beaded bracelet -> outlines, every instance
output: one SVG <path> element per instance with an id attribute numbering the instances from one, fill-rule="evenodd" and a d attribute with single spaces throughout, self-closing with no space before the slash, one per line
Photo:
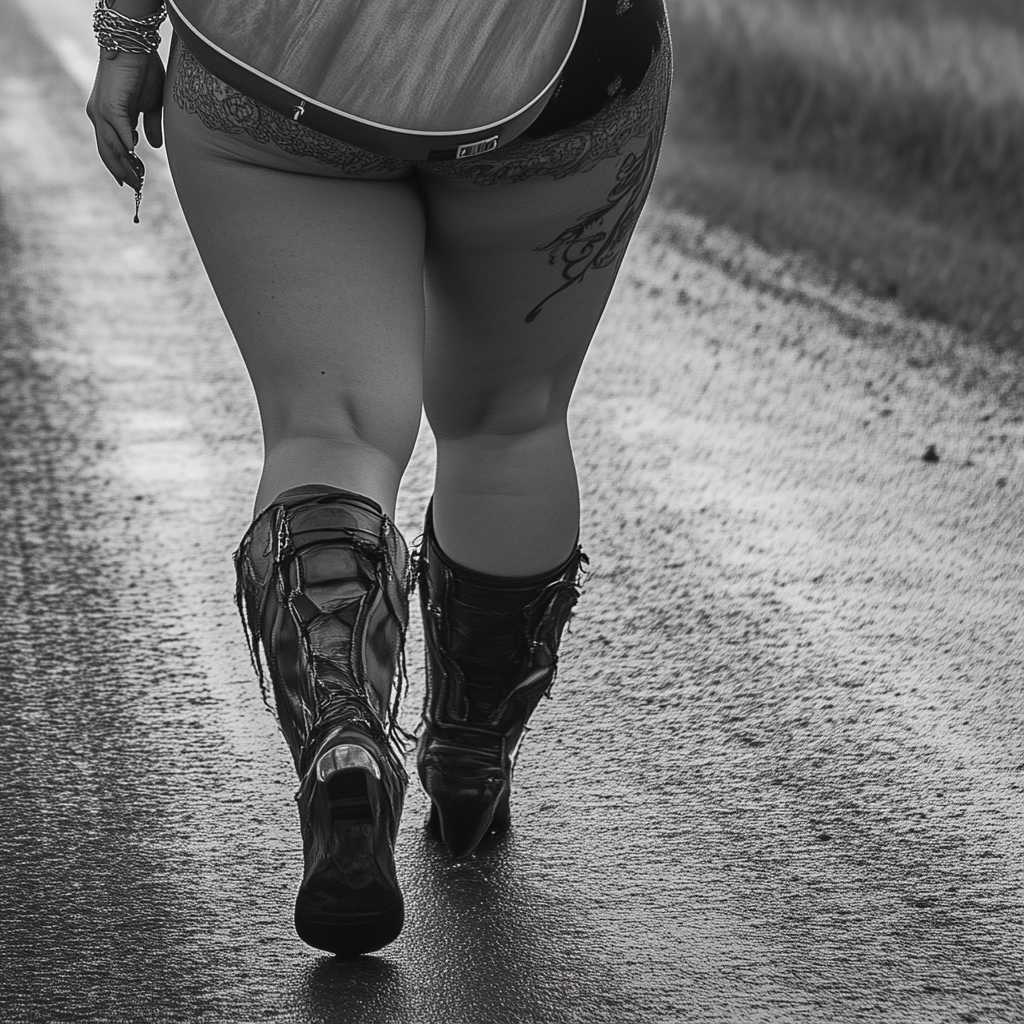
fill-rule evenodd
<path id="1" fill-rule="evenodd" d="M 158 49 L 160 42 L 159 27 L 166 16 L 166 9 L 163 3 L 153 15 L 138 19 L 128 17 L 115 10 L 112 5 L 115 0 L 97 0 L 93 25 L 98 44 L 103 49 L 139 53 L 153 53 Z"/>

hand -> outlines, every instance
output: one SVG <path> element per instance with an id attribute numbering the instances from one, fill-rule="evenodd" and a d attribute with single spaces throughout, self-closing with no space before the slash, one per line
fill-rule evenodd
<path id="1" fill-rule="evenodd" d="M 161 112 L 164 77 L 165 73 L 162 61 L 156 53 L 148 54 L 101 50 L 96 78 L 86 111 L 94 126 L 100 158 L 118 183 L 127 184 L 135 190 L 141 189 L 143 171 L 141 162 L 133 153 L 139 137 L 137 129 L 138 117 L 142 113 L 145 136 L 151 146 L 158 149 L 162 144 Z"/>

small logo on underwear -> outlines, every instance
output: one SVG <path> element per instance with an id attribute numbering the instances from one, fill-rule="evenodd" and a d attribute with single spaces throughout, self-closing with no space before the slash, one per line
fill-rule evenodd
<path id="1" fill-rule="evenodd" d="M 497 148 L 498 144 L 498 136 L 494 136 L 489 138 L 472 143 L 459 146 L 456 153 L 456 159 L 462 159 L 474 156 L 491 151 Z"/>

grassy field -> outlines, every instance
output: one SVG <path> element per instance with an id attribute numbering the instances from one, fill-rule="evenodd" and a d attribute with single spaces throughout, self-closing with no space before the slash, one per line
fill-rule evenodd
<path id="1" fill-rule="evenodd" d="M 886 294 L 900 294 L 911 308 L 944 318 L 1008 344 L 1020 344 L 1024 329 L 1024 6 L 1019 0 L 668 0 L 676 53 L 676 85 L 669 147 L 663 166 L 680 202 L 747 231 L 754 224 L 766 241 L 815 250 L 837 269 Z M 870 217 L 861 207 L 871 196 L 886 216 Z M 828 183 L 839 201 L 827 202 Z M 844 208 L 860 223 L 844 219 Z"/>

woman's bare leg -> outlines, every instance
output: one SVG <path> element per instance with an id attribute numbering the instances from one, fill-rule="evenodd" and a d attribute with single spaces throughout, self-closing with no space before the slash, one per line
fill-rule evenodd
<path id="1" fill-rule="evenodd" d="M 425 410 L 438 443 L 433 519 L 439 545 L 455 563 L 496 576 L 527 576 L 560 566 L 574 549 L 579 531 L 579 493 L 566 416 L 573 388 L 653 177 L 662 130 L 669 75 L 652 69 L 649 97 L 637 96 L 632 114 L 626 104 L 578 130 L 589 133 L 586 159 L 564 156 L 578 151 L 573 132 L 507 147 L 489 172 L 483 164 L 475 174 L 456 177 L 422 173 L 428 213 L 427 264 L 427 340 L 424 385 Z"/>
<path id="2" fill-rule="evenodd" d="M 424 211 L 419 185 L 409 175 L 372 180 L 390 172 L 372 169 L 363 179 L 339 177 L 339 169 L 264 146 L 260 152 L 250 138 L 210 131 L 195 114 L 183 110 L 169 91 L 165 110 L 168 151 L 177 193 L 197 246 L 249 372 L 258 402 L 265 442 L 265 465 L 256 500 L 257 511 L 287 488 L 312 483 L 329 484 L 373 497 L 391 517 L 399 484 L 420 423 L 424 325 L 423 288 Z"/>

